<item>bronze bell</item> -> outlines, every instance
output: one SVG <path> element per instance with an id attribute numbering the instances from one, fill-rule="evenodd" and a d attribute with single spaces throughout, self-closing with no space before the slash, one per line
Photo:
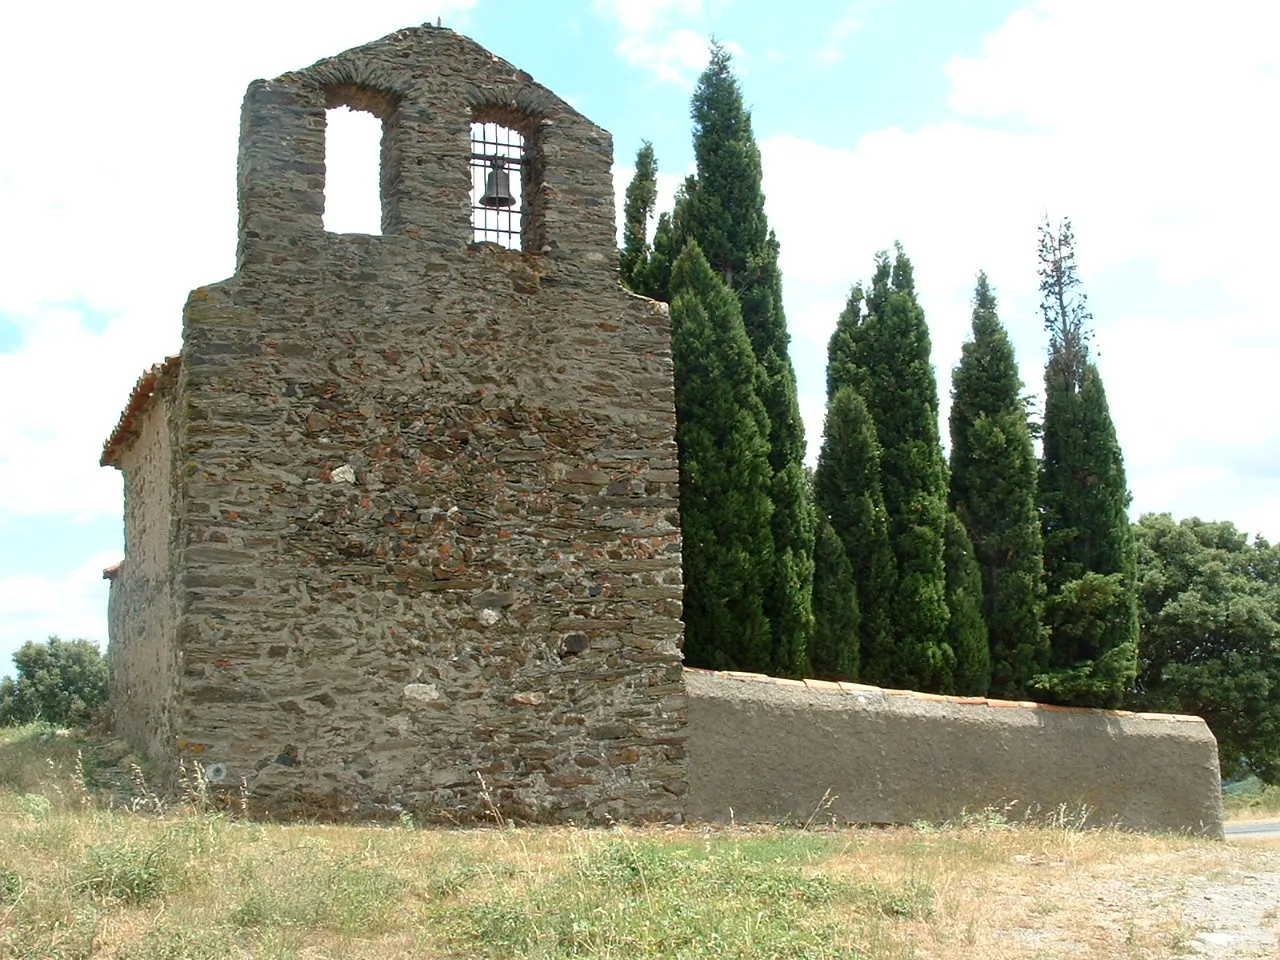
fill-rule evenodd
<path id="1" fill-rule="evenodd" d="M 516 202 L 516 198 L 511 192 L 509 175 L 502 160 L 494 158 L 491 162 L 491 168 L 487 176 L 485 189 L 479 201 L 481 205 L 486 207 L 501 208 L 513 206 Z"/>

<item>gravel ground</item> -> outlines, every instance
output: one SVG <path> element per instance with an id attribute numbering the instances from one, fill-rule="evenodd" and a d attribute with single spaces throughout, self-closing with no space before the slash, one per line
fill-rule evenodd
<path id="1" fill-rule="evenodd" d="M 1255 869 L 1232 869 L 1207 877 L 1190 877 L 1182 901 L 1182 915 L 1185 922 L 1196 928 L 1189 951 L 1194 955 L 1216 958 L 1280 957 L 1280 855 L 1259 856 L 1261 861 Z"/>
<path id="2" fill-rule="evenodd" d="M 1193 849 L 1151 858 L 1149 863 L 1114 862 L 1074 871 L 1063 862 L 1044 862 L 1041 883 L 1005 900 L 991 929 L 992 956 L 1041 960 L 1171 960 L 1175 958 L 1265 958 L 1280 960 L 1280 854 L 1255 843 L 1242 842 Z"/>

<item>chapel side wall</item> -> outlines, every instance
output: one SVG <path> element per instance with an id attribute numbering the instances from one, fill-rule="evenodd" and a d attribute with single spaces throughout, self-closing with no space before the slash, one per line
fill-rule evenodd
<path id="1" fill-rule="evenodd" d="M 1088 813 L 1087 823 L 1140 830 L 1185 832 L 1221 838 L 1223 827 L 1217 744 L 1200 718 L 1058 708 L 993 701 L 961 702 L 940 697 L 852 685 L 685 671 L 689 695 L 689 818 L 707 820 L 768 821 L 833 817 L 840 822 L 897 823 L 950 820 L 991 807 L 1012 819 Z"/>
<path id="2" fill-rule="evenodd" d="M 333 817 L 393 816 L 401 809 L 447 818 L 484 817 L 489 799 L 510 814 L 541 820 L 679 819 L 686 786 L 678 483 L 669 324 L 665 306 L 627 294 L 617 283 L 608 134 L 481 48 L 447 31 L 408 31 L 248 91 L 241 149 L 241 243 L 236 277 L 192 293 L 184 317 L 184 471 L 182 744 L 234 784 L 245 778 L 256 810 Z M 396 90 L 397 111 L 384 122 L 396 189 L 383 237 L 329 235 L 321 228 L 324 83 L 358 81 Z M 475 108 L 490 102 L 535 114 L 546 179 L 538 185 L 547 244 L 530 254 L 470 243 L 468 130 Z"/>
<path id="3" fill-rule="evenodd" d="M 139 416 L 134 440 L 119 456 L 125 491 L 125 556 L 110 585 L 108 654 L 110 703 L 117 731 L 167 772 L 176 758 L 174 716 L 178 693 L 177 615 L 174 588 L 175 564 L 174 547 L 175 491 L 173 441 L 175 408 L 171 389 L 162 390 Z"/>

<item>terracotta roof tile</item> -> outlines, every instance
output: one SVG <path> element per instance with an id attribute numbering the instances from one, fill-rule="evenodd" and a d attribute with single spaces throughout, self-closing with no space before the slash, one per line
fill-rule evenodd
<path id="1" fill-rule="evenodd" d="M 824 689 L 838 692 L 841 688 L 838 683 L 830 681 L 815 679 L 803 679 L 804 686 L 814 689 Z"/>
<path id="2" fill-rule="evenodd" d="M 841 691 L 848 693 L 883 693 L 882 688 L 874 686 L 842 681 L 839 684 Z"/>
<path id="3" fill-rule="evenodd" d="M 136 382 L 117 425 L 105 443 L 100 461 L 101 466 L 119 466 L 118 455 L 135 438 L 138 419 L 147 408 L 157 388 L 169 377 L 176 375 L 180 367 L 180 356 L 173 355 L 147 369 Z"/>

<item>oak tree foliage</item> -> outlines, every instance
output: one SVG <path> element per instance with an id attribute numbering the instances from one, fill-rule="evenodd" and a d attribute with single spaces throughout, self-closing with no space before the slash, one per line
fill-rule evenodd
<path id="1" fill-rule="evenodd" d="M 0 726 L 42 721 L 56 724 L 83 725 L 94 711 L 106 703 L 108 690 L 108 674 L 106 661 L 96 644 L 84 639 L 65 641 L 53 635 L 43 643 L 28 641 L 13 654 L 15 678 L 0 678 Z"/>
<path id="2" fill-rule="evenodd" d="M 1280 549 L 1259 537 L 1251 540 L 1231 523 L 1186 519 L 1176 523 L 1169 514 L 1146 514 L 1134 525 L 1138 560 L 1138 588 L 1142 634 L 1134 705 L 1145 710 L 1198 715 L 1205 719 L 1216 738 L 1224 776 L 1256 775 L 1268 783 L 1280 783 Z"/>

